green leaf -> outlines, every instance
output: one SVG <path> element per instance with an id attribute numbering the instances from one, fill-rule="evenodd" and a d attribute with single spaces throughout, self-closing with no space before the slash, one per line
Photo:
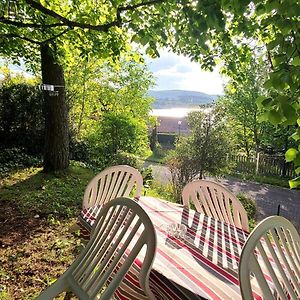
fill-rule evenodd
<path id="1" fill-rule="evenodd" d="M 291 137 L 293 139 L 296 141 L 298 141 L 300 138 L 300 136 L 298 132 L 296 132 L 292 134 Z"/>
<path id="2" fill-rule="evenodd" d="M 295 169 L 295 172 L 298 176 L 300 173 L 300 167 L 299 167 Z"/>
<path id="3" fill-rule="evenodd" d="M 282 120 L 282 116 L 280 112 L 276 110 L 271 110 L 270 112 L 269 110 L 268 116 L 268 120 L 274 125 L 278 125 Z"/>
<path id="4" fill-rule="evenodd" d="M 268 116 L 269 112 L 265 112 L 265 113 L 260 114 L 257 119 L 259 123 L 261 123 L 267 121 L 268 121 Z"/>
<path id="5" fill-rule="evenodd" d="M 269 89 L 273 87 L 273 84 L 271 80 L 270 79 L 266 81 L 265 82 L 263 86 L 267 89 Z"/>
<path id="6" fill-rule="evenodd" d="M 286 106 L 282 106 L 283 112 L 284 117 L 286 117 L 285 125 L 292 125 L 296 123 L 298 116 L 296 111 L 293 106 L 289 105 L 284 105 Z"/>
<path id="7" fill-rule="evenodd" d="M 262 104 L 263 107 L 267 108 L 271 108 L 273 104 L 273 99 L 271 98 L 267 98 L 263 100 L 261 104 Z"/>
<path id="8" fill-rule="evenodd" d="M 290 188 L 298 188 L 296 187 L 300 186 L 300 176 L 294 179 L 290 180 L 289 181 Z"/>
<path id="9" fill-rule="evenodd" d="M 299 165 L 300 167 L 300 154 L 298 151 L 298 154 L 297 154 L 295 159 L 293 161 L 294 165 L 298 167 Z"/>
<path id="10" fill-rule="evenodd" d="M 292 61 L 291 64 L 291 65 L 296 66 L 300 66 L 300 56 L 295 57 Z"/>
<path id="11" fill-rule="evenodd" d="M 298 152 L 295 148 L 291 148 L 287 150 L 285 154 L 285 158 L 287 162 L 290 162 L 294 160 L 299 152 L 299 150 Z"/>

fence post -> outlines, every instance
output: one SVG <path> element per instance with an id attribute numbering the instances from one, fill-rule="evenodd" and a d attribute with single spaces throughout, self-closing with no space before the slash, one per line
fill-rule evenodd
<path id="1" fill-rule="evenodd" d="M 260 156 L 260 152 L 257 152 L 256 161 L 256 165 L 255 174 L 258 175 L 259 169 L 259 164 Z"/>

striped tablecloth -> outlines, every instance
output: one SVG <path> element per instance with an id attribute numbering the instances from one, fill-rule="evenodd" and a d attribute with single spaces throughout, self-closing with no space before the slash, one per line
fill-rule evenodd
<path id="1" fill-rule="evenodd" d="M 141 197 L 139 203 L 149 215 L 155 227 L 157 235 L 157 250 L 150 276 L 150 287 L 157 299 L 172 299 L 176 300 L 193 299 L 241 299 L 238 277 L 238 266 L 240 254 L 248 234 L 242 230 L 178 205 L 151 197 Z M 135 271 L 139 266 L 138 261 L 133 267 L 123 284 L 116 293 L 116 297 L 120 299 L 148 299 L 141 296 L 138 281 L 135 275 Z M 168 235 L 165 226 L 172 223 L 182 223 L 188 228 L 184 239 L 178 239 Z M 80 218 L 81 225 L 89 232 L 99 209 L 92 208 L 87 211 L 83 212 Z M 258 292 L 254 294 L 254 299 L 262 299 Z"/>

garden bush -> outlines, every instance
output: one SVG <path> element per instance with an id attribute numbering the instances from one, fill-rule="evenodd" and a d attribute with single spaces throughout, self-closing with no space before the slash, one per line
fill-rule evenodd
<path id="1" fill-rule="evenodd" d="M 9 149 L 2 149 L 0 152 L 0 173 L 3 173 L 8 171 L 14 169 L 33 166 L 41 166 L 42 162 L 42 161 L 41 157 L 34 156 L 24 153 L 24 149 L 16 148 L 13 148 Z"/>
<path id="2" fill-rule="evenodd" d="M 237 197 L 242 204 L 246 211 L 248 217 L 250 230 L 252 230 L 255 226 L 255 215 L 257 210 L 255 202 L 250 198 L 245 195 L 246 194 L 239 193 L 237 196 Z"/>
<path id="3" fill-rule="evenodd" d="M 27 83 L 9 83 L 0 85 L 0 132 L 1 148 L 22 148 L 24 152 L 34 155 L 41 154 L 43 150 L 44 140 L 44 127 L 43 100 L 41 91 L 34 85 Z"/>

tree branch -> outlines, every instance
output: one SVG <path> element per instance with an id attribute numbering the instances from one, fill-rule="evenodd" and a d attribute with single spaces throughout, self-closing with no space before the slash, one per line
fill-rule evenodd
<path id="1" fill-rule="evenodd" d="M 50 28 L 64 26 L 69 26 L 63 23 L 44 24 L 26 23 L 14 21 L 3 17 L 0 17 L 0 22 L 6 24 L 12 25 L 21 28 Z"/>
<path id="2" fill-rule="evenodd" d="M 98 31 L 107 32 L 111 27 L 115 26 L 119 26 L 121 25 L 120 20 L 118 20 L 108 23 L 100 25 L 93 25 L 86 23 L 81 23 L 74 21 L 72 21 L 51 10 L 36 2 L 32 0 L 25 0 L 28 5 L 37 10 L 60 21 L 65 25 L 69 26 L 71 28 L 78 27 L 78 28 L 95 30 Z"/>
<path id="3" fill-rule="evenodd" d="M 120 7 L 119 6 L 118 11 L 122 12 L 123 11 L 133 10 L 140 7 L 145 6 L 149 6 L 155 4 L 163 3 L 164 2 L 168 2 L 165 0 L 150 0 L 152 1 L 147 1 L 139 3 L 134 5 L 129 5 L 124 7 Z"/>
<path id="4" fill-rule="evenodd" d="M 52 36 L 52 37 L 41 42 L 40 43 L 41 45 L 50 43 L 51 42 L 57 38 L 68 32 L 70 29 L 71 28 L 68 28 L 66 29 L 60 33 L 54 36 Z"/>
<path id="5" fill-rule="evenodd" d="M 58 23 L 57 26 L 68 26 L 72 28 L 76 27 L 84 29 L 89 29 L 97 31 L 107 32 L 111 27 L 116 26 L 120 27 L 122 24 L 121 12 L 133 10 L 143 6 L 150 6 L 154 4 L 158 4 L 160 3 L 167 2 L 167 0 L 151 0 L 139 3 L 134 5 L 122 6 L 117 8 L 116 18 L 117 19 L 111 22 L 99 25 L 93 25 L 86 23 L 82 23 L 70 20 L 62 16 L 54 11 L 47 8 L 41 4 L 33 0 L 25 0 L 28 5 L 37 10 L 60 21 L 62 23 Z"/>
<path id="6" fill-rule="evenodd" d="M 8 34 L 0 34 L 0 37 L 9 38 L 18 38 L 29 42 L 32 43 L 39 45 L 41 45 L 41 42 L 28 38 L 27 37 L 21 36 L 17 34 L 10 33 Z"/>

